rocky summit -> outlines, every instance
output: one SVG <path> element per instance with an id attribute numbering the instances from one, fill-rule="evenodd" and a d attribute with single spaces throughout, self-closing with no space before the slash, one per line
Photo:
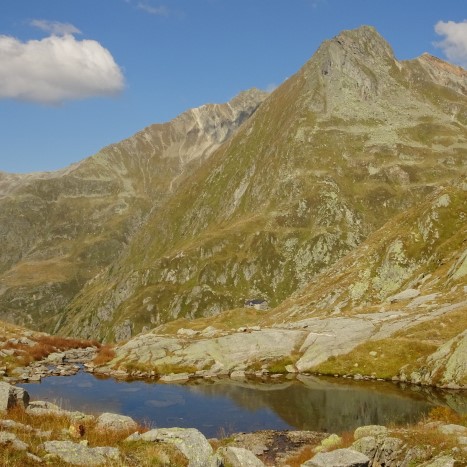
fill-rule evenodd
<path id="1" fill-rule="evenodd" d="M 286 356 L 291 371 L 374 375 L 428 384 L 466 387 L 467 269 L 466 249 L 467 71 L 427 54 L 413 60 L 399 61 L 386 41 L 371 27 L 365 26 L 325 41 L 303 67 L 269 95 L 256 90 L 244 92 L 227 104 L 206 106 L 188 111 L 165 125 L 155 125 L 60 172 L 22 175 L 0 174 L 0 318 L 47 331 L 113 342 L 127 340 L 143 332 L 117 352 L 121 365 L 125 355 L 137 360 L 136 348 L 146 348 L 143 361 L 172 358 L 171 365 L 210 366 L 236 371 Z M 248 352 L 233 363 L 231 351 L 254 334 L 237 330 L 242 326 L 259 326 L 255 338 L 265 343 L 257 354 Z M 180 326 L 196 333 L 209 327 L 207 335 L 173 336 Z M 266 304 L 266 311 L 243 307 Z"/>

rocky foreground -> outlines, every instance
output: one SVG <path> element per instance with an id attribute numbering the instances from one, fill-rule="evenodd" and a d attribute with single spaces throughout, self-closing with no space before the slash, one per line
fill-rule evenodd
<path id="1" fill-rule="evenodd" d="M 2 465 L 36 465 L 44 463 L 49 465 L 169 465 L 199 467 L 223 466 L 230 467 L 275 465 L 327 467 L 403 466 L 446 467 L 467 465 L 467 428 L 461 424 L 427 420 L 415 427 L 390 429 L 383 426 L 364 426 L 344 435 L 294 431 L 287 432 L 267 431 L 235 434 L 223 439 L 207 439 L 195 428 L 153 428 L 140 426 L 130 417 L 112 413 L 103 413 L 98 416 L 64 410 L 50 402 L 38 401 L 30 402 L 27 391 L 4 382 L 0 382 L 0 440 Z M 439 418 L 447 417 L 447 413 L 438 412 Z"/>

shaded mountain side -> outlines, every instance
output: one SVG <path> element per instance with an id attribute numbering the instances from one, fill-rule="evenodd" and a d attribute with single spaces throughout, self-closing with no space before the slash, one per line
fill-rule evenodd
<path id="1" fill-rule="evenodd" d="M 264 297 L 274 307 L 352 251 L 373 232 L 397 215 L 420 204 L 441 185 L 448 186 L 465 172 L 467 149 L 467 72 L 427 55 L 407 62 L 397 62 L 390 47 L 372 27 L 363 27 L 356 30 L 344 32 L 323 44 L 305 66 L 270 95 L 246 124 L 179 187 L 167 203 L 151 215 L 133 238 L 124 254 L 85 286 L 69 305 L 58 328 L 62 331 L 112 340 L 126 339 L 143 329 L 177 318 L 208 316 L 241 305 L 246 298 Z"/>
<path id="2" fill-rule="evenodd" d="M 157 210 L 191 171 L 205 160 L 221 143 L 228 139 L 255 110 L 266 94 L 256 89 L 241 94 L 226 104 L 207 105 L 187 111 L 169 123 L 152 125 L 128 139 L 105 148 L 97 154 L 58 172 L 21 175 L 0 173 L 0 235 L 3 243 L 0 252 L 0 316 L 4 319 L 51 331 L 54 329 L 57 318 L 69 301 L 86 283 L 118 257 L 136 231 L 140 229 L 149 213 Z"/>

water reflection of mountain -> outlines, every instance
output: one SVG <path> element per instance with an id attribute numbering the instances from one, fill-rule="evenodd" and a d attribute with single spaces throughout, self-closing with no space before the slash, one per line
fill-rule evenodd
<path id="1" fill-rule="evenodd" d="M 441 393 L 425 388 L 409 388 L 404 390 L 390 383 L 364 383 L 342 382 L 337 383 L 311 377 L 300 377 L 301 381 L 293 381 L 277 384 L 235 382 L 227 380 L 216 381 L 210 384 L 199 384 L 190 386 L 190 390 L 212 397 L 223 395 L 229 397 L 239 406 L 251 411 L 267 408 L 271 409 L 287 423 L 299 429 L 321 431 L 343 431 L 367 424 L 409 423 L 417 421 L 422 414 L 426 413 L 435 405 L 454 405 L 455 409 L 462 412 L 466 404 L 466 395 L 449 393 L 448 399 Z"/>

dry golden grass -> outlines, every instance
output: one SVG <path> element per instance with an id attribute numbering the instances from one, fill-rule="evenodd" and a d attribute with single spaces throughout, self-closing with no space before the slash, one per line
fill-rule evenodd
<path id="1" fill-rule="evenodd" d="M 117 447 L 121 454 L 121 462 L 109 461 L 108 466 L 129 466 L 133 467 L 148 466 L 171 465 L 183 467 L 188 465 L 187 459 L 173 446 L 161 443 L 151 443 L 139 441 L 129 443 L 124 441 L 126 437 L 136 430 L 116 431 L 97 428 L 96 419 L 90 418 L 77 422 L 70 419 L 67 415 L 47 414 L 38 416 L 30 414 L 20 407 L 16 407 L 0 415 L 0 419 L 9 419 L 42 431 L 52 431 L 50 438 L 37 436 L 33 431 L 21 428 L 14 428 L 7 430 L 16 433 L 17 437 L 29 445 L 29 452 L 40 457 L 46 456 L 46 452 L 42 449 L 41 444 L 48 439 L 59 440 L 70 440 L 74 442 L 86 440 L 90 447 L 103 446 Z M 0 451 L 0 466 L 17 467 L 38 465 L 26 457 L 26 453 L 3 447 Z M 67 466 L 70 465 L 56 458 L 47 461 L 47 465 L 56 466 Z M 137 430 L 141 433 L 147 431 L 147 427 L 139 426 Z"/>
<path id="2" fill-rule="evenodd" d="M 19 343 L 7 342 L 0 347 L 2 349 L 7 349 L 14 350 L 14 354 L 0 360 L 4 364 L 10 369 L 20 366 L 26 366 L 35 361 L 39 361 L 45 358 L 53 352 L 62 351 L 79 348 L 96 347 L 100 348 L 101 344 L 94 340 L 87 340 L 68 338 L 57 336 L 52 336 L 40 334 L 34 336 L 31 340 L 35 341 L 34 345 L 28 345 Z"/>
<path id="3" fill-rule="evenodd" d="M 315 446 L 304 446 L 299 452 L 291 456 L 286 458 L 285 463 L 291 467 L 299 467 L 305 462 L 312 458 L 316 454 L 313 450 Z"/>
<path id="4" fill-rule="evenodd" d="M 99 349 L 99 350 L 95 358 L 93 359 L 93 363 L 98 366 L 100 365 L 104 365 L 114 359 L 116 355 L 114 348 L 110 345 L 102 345 Z"/>

